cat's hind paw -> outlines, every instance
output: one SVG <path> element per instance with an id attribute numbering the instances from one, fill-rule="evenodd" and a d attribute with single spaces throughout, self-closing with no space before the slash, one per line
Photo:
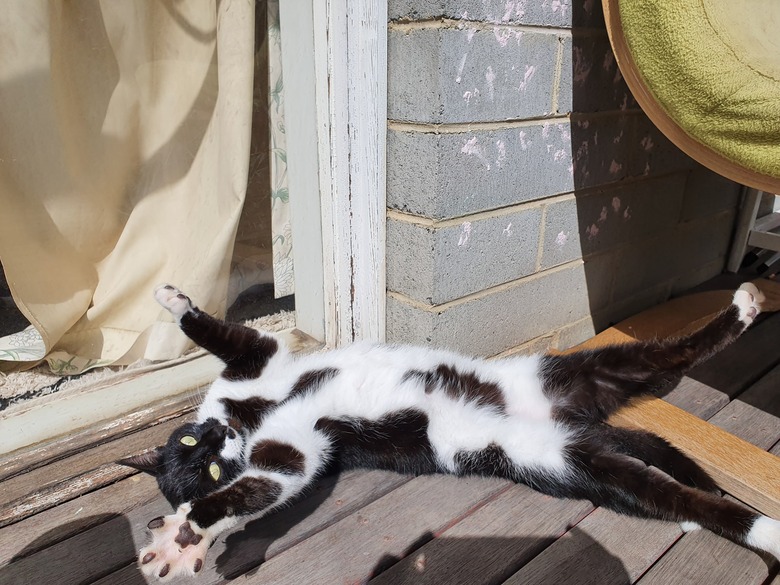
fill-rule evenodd
<path id="1" fill-rule="evenodd" d="M 734 293 L 733 304 L 739 309 L 739 318 L 746 326 L 751 324 L 761 311 L 761 304 L 764 300 L 764 294 L 753 284 L 747 281 Z"/>
<path id="2" fill-rule="evenodd" d="M 155 288 L 154 295 L 158 303 L 172 314 L 178 320 L 186 313 L 194 309 L 194 305 L 189 298 L 177 288 L 168 284 L 162 284 Z"/>
<path id="3" fill-rule="evenodd" d="M 155 577 L 161 581 L 168 581 L 179 575 L 195 576 L 203 567 L 206 554 L 211 541 L 206 531 L 186 519 L 191 506 L 185 504 L 179 508 L 176 514 L 153 519 L 148 525 L 152 535 L 152 542 L 140 550 L 138 560 L 141 570 L 147 577 Z"/>

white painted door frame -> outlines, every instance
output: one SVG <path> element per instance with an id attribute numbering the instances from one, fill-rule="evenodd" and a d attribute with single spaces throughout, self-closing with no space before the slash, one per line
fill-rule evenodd
<path id="1" fill-rule="evenodd" d="M 280 0 L 280 11 L 288 154 L 288 165 L 298 327 L 334 347 L 355 340 L 385 340 L 385 224 L 386 220 L 385 161 L 387 106 L 387 0 Z"/>

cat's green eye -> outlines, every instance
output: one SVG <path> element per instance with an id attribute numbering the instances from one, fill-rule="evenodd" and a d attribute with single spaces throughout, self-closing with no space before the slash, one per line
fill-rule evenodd
<path id="1" fill-rule="evenodd" d="M 194 436 L 184 435 L 180 440 L 180 441 L 183 445 L 190 446 L 194 446 L 197 444 L 197 440 Z"/>
<path id="2" fill-rule="evenodd" d="M 209 466 L 208 470 L 210 475 L 214 481 L 218 481 L 221 475 L 221 471 L 220 467 L 216 462 L 212 462 Z"/>

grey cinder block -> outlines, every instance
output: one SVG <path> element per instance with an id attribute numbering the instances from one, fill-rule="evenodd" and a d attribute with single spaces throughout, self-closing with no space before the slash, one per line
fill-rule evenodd
<path id="1" fill-rule="evenodd" d="M 589 314 L 585 277 L 582 264 L 574 264 L 570 267 L 539 274 L 470 300 L 448 306 L 443 310 L 424 310 L 393 296 L 388 296 L 387 335 L 389 341 L 427 344 L 477 355 L 493 355 L 584 318 Z"/>
<path id="2" fill-rule="evenodd" d="M 568 123 L 541 123 L 491 130 L 478 130 L 443 134 L 389 130 L 387 146 L 387 198 L 389 207 L 421 216 L 438 219 L 457 217 L 568 192 L 573 189 L 570 130 Z"/>
<path id="3" fill-rule="evenodd" d="M 437 305 L 532 274 L 536 266 L 541 209 L 532 208 L 494 217 L 463 218 L 464 221 L 442 227 L 432 227 L 389 219 L 387 233 L 387 285 L 389 290 L 401 293 L 422 303 Z"/>
<path id="4" fill-rule="evenodd" d="M 499 26 L 489 29 L 436 27 L 406 30 L 390 29 L 388 41 L 388 117 L 392 120 L 421 123 L 452 123 L 514 120 L 549 115 L 552 110 L 552 98 L 558 40 L 555 34 L 532 32 Z"/>

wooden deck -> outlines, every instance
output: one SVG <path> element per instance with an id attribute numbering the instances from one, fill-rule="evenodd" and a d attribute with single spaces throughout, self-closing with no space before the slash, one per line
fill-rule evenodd
<path id="1" fill-rule="evenodd" d="M 580 501 L 563 501 L 543 496 L 525 487 L 491 479 L 436 476 L 411 477 L 376 471 L 358 471 L 323 480 L 312 493 L 289 509 L 241 524 L 214 543 L 197 583 L 318 584 L 369 583 L 386 585 L 429 583 L 455 585 L 506 584 L 668 584 L 780 585 L 777 562 L 704 531 L 683 534 L 676 524 L 630 519 Z M 170 402 L 146 417 L 133 417 L 70 437 L 68 441 L 0 459 L 0 585 L 99 583 L 105 585 L 146 583 L 135 564 L 136 551 L 147 537 L 145 526 L 150 519 L 171 511 L 150 477 L 113 464 L 113 460 L 158 444 L 190 413 L 190 405 Z M 780 313 L 763 318 L 736 343 L 686 379 L 665 399 L 764 449 L 780 455 Z"/>

